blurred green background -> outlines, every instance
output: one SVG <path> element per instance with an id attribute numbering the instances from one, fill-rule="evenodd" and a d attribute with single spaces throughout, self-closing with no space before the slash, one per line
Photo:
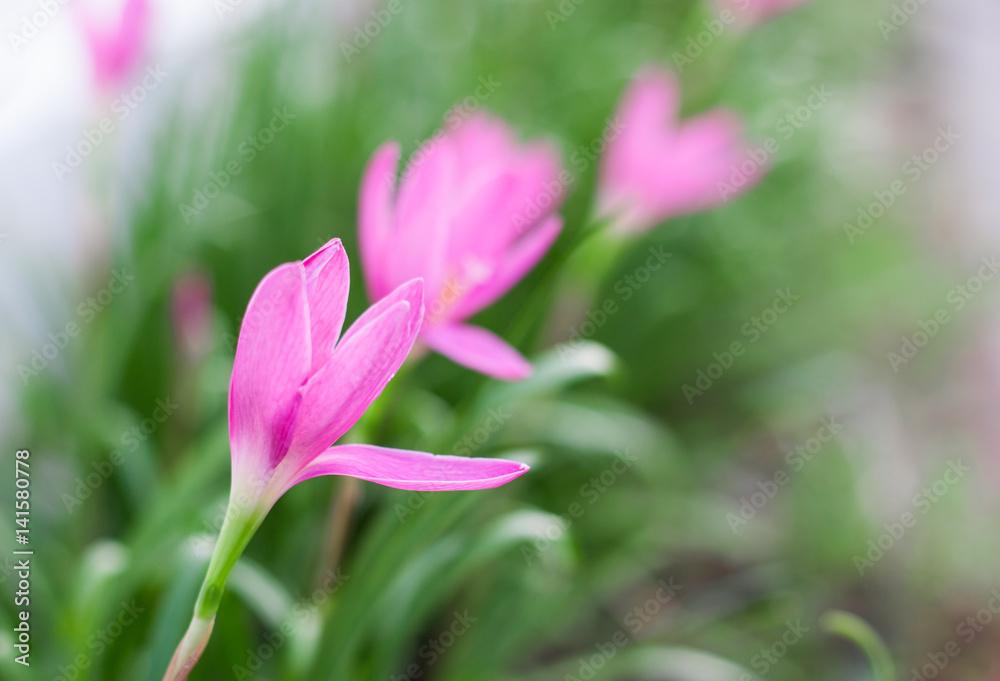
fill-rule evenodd
<path id="1" fill-rule="evenodd" d="M 968 437 L 939 422 L 932 441 L 899 442 L 901 401 L 936 392 L 950 355 L 979 317 L 959 314 L 917 358 L 894 373 L 885 357 L 971 273 L 933 255 L 909 207 L 897 206 L 851 244 L 842 226 L 897 176 L 911 149 L 866 150 L 851 145 L 873 83 L 890 81 L 908 58 L 906 33 L 884 40 L 878 26 L 892 5 L 818 0 L 754 28 L 729 27 L 682 70 L 686 116 L 722 105 L 743 115 L 750 139 L 780 142 L 769 176 L 753 191 L 724 207 L 667 222 L 618 250 L 594 249 L 589 303 L 561 294 L 550 258 L 477 321 L 516 342 L 539 368 L 527 383 L 499 385 L 433 354 L 399 377 L 362 426 L 374 443 L 446 453 L 471 440 L 475 455 L 524 458 L 533 471 L 509 486 L 484 492 L 415 494 L 325 477 L 297 487 L 278 502 L 234 572 L 208 648 L 192 679 L 642 679 L 699 680 L 875 678 L 856 622 L 850 642 L 819 624 L 829 610 L 854 612 L 877 632 L 907 680 L 952 639 L 960 643 L 940 678 L 985 678 L 998 634 L 984 625 L 967 641 L 960 624 L 989 603 L 998 529 L 982 506 L 977 460 Z M 331 237 L 343 238 L 353 265 L 349 321 L 367 306 L 355 244 L 357 187 L 366 159 L 385 139 L 399 140 L 408 156 L 452 114 L 484 108 L 507 119 L 523 136 L 553 139 L 576 177 L 563 210 L 569 232 L 581 227 L 592 201 L 597 164 L 568 162 L 598 139 L 632 73 L 649 62 L 670 66 L 718 11 L 704 2 L 411 0 L 367 41 L 352 42 L 381 6 L 362 6 L 340 22 L 313 19 L 311 0 L 267 12 L 214 46 L 230 66 L 212 89 L 176 86 L 178 97 L 159 121 L 146 173 L 123 204 L 107 200 L 120 180 L 96 163 L 85 170 L 102 219 L 127 225 L 126 238 L 111 240 L 68 299 L 82 302 L 121 271 L 136 277 L 44 371 L 16 386 L 19 425 L 2 450 L 30 449 L 32 469 L 32 668 L 13 664 L 13 598 L 0 600 L 0 677 L 7 679 L 159 679 L 184 629 L 229 492 L 226 392 L 239 322 L 257 281 L 280 262 L 301 259 Z M 211 281 L 210 348 L 194 358 L 179 345 L 169 306 L 176 281 L 193 272 Z M 197 216 L 183 210 L 267 123 L 278 108 L 295 116 Z M 621 308 L 578 347 L 567 350 L 575 314 L 611 299 Z M 701 395 L 684 393 L 737 340 L 746 348 Z M 833 95 L 786 137 L 779 123 L 825 86 Z M 780 290 L 798 299 L 759 335 L 745 326 L 771 307 Z M 665 266 L 636 288 L 629 284 L 652 248 L 671 254 Z M 973 471 L 922 498 L 920 489 L 943 479 L 953 460 Z M 13 528 L 13 482 L 6 472 L 0 516 Z M 549 287 L 543 315 L 524 316 L 538 287 Z M 333 522 L 338 505 L 357 504 L 345 528 Z M 810 451 L 811 440 L 832 422 L 837 436 Z M 917 522 L 896 537 L 894 526 L 908 509 Z M 162 422 L 148 421 L 163 402 L 177 405 Z M 6 530 L 0 537 L 5 558 L 16 546 Z M 482 81 L 496 83 L 486 97 L 475 94 Z M 17 581 L 4 569 L 5 591 Z"/>

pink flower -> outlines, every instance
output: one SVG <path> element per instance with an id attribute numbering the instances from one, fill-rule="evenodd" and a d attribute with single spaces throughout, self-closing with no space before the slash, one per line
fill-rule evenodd
<path id="1" fill-rule="evenodd" d="M 776 15 L 794 9 L 808 0 L 719 0 L 720 9 L 732 11 L 742 23 L 756 23 L 771 18 Z"/>
<path id="2" fill-rule="evenodd" d="M 460 490 L 496 487 L 517 478 L 529 469 L 523 464 L 503 460 L 446 456 L 359 444 L 332 445 L 356 423 L 399 368 L 416 339 L 423 314 L 423 282 L 418 279 L 407 281 L 361 315 L 348 331 L 341 335 L 348 300 L 349 264 L 339 239 L 334 239 L 302 262 L 283 264 L 266 275 L 253 294 L 241 327 L 230 388 L 229 421 L 234 495 L 243 492 L 265 509 L 293 485 L 319 475 L 345 475 L 405 490 Z"/>
<path id="3" fill-rule="evenodd" d="M 464 366 L 503 380 L 520 380 L 531 374 L 531 365 L 510 345 L 484 328 L 467 324 L 467 319 L 494 302 L 521 280 L 544 256 L 562 229 L 561 219 L 553 214 L 562 200 L 561 165 L 558 153 L 545 142 L 519 146 L 507 126 L 501 121 L 481 113 L 429 141 L 421 151 L 422 157 L 405 171 L 397 191 L 395 181 L 400 151 L 398 144 L 388 142 L 375 152 L 365 172 L 360 192 L 359 245 L 370 298 L 380 300 L 404 281 L 415 276 L 424 278 L 426 315 L 420 337 L 424 344 Z"/>
<path id="4" fill-rule="evenodd" d="M 721 203 L 753 186 L 765 169 L 749 160 L 742 136 L 742 127 L 737 115 L 721 110 L 712 111 L 680 123 L 680 89 L 677 79 L 671 71 L 647 67 L 637 74 L 624 96 L 607 134 L 608 145 L 601 164 L 598 192 L 598 214 L 613 221 L 613 229 L 623 232 L 635 232 L 647 229 L 671 217 L 697 212 Z M 731 181 L 735 174 L 739 181 Z"/>
<path id="5" fill-rule="evenodd" d="M 396 488 L 421 491 L 481 489 L 499 486 L 527 472 L 528 466 L 507 460 L 445 456 L 359 444 L 332 445 L 354 425 L 397 371 L 415 341 L 423 315 L 423 282 L 419 279 L 408 280 L 362 314 L 342 336 L 348 295 L 350 266 L 339 239 L 332 240 L 302 262 L 285 263 L 265 276 L 250 299 L 239 335 L 229 395 L 229 426 L 232 455 L 232 483 L 229 505 L 189 625 L 167 668 L 163 681 L 184 681 L 197 663 L 210 638 L 228 575 L 275 501 L 293 485 L 318 475 L 345 475 Z"/>
<path id="6" fill-rule="evenodd" d="M 107 88 L 124 79 L 135 66 L 141 56 L 146 44 L 150 14 L 150 6 L 148 0 L 125 0 L 119 16 L 109 25 L 100 21 L 84 8 L 80 9 L 83 29 L 94 63 L 95 79 L 99 87 Z"/>

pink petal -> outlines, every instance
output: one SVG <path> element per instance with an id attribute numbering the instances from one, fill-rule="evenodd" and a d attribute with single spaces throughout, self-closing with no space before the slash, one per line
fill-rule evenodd
<path id="1" fill-rule="evenodd" d="M 260 483 L 286 452 L 298 409 L 300 388 L 307 378 L 311 364 L 310 324 L 304 267 L 299 263 L 288 263 L 277 268 L 264 277 L 251 298 L 242 323 L 235 357 L 229 396 L 229 427 L 232 450 L 234 478 Z"/>
<path id="2" fill-rule="evenodd" d="M 88 40 L 94 62 L 95 76 L 98 85 L 106 87 L 125 77 L 134 66 L 141 55 L 146 42 L 150 17 L 150 5 L 148 0 L 125 0 L 120 17 L 110 26 L 102 26 L 91 16 L 85 14 L 83 18 L 84 31 Z"/>
<path id="3" fill-rule="evenodd" d="M 302 469 L 289 486 L 320 475 L 344 475 L 399 489 L 422 491 L 470 490 L 494 488 L 516 479 L 528 471 L 529 467 L 522 463 L 500 459 L 459 457 L 357 444 L 334 446 L 318 456 Z"/>
<path id="4" fill-rule="evenodd" d="M 522 380 L 530 376 L 532 369 L 531 364 L 512 347 L 496 335 L 480 327 L 469 325 L 444 324 L 433 326 L 426 326 L 420 337 L 428 346 L 457 363 L 477 371 L 499 379 L 511 381 Z"/>
<path id="5" fill-rule="evenodd" d="M 510 204 L 518 185 L 518 179 L 512 172 L 501 172 L 472 187 L 464 187 L 465 193 L 469 195 L 464 204 L 457 208 L 449 240 L 447 256 L 450 263 L 457 263 L 464 257 L 473 256 L 484 259 L 491 259 L 501 252 L 509 239 L 505 233 L 510 231 L 505 219 L 512 208 Z"/>
<path id="6" fill-rule="evenodd" d="M 359 199 L 359 248 L 369 295 L 372 300 L 378 300 L 387 294 L 390 287 L 386 279 L 385 267 L 386 253 L 394 228 L 393 196 L 395 189 L 395 180 L 400 154 L 399 144 L 387 142 L 375 152 L 364 172 Z"/>
<path id="7" fill-rule="evenodd" d="M 508 152 L 511 157 L 492 179 L 492 183 L 504 188 L 491 205 L 480 204 L 478 212 L 473 201 L 468 201 L 456 217 L 453 231 L 458 233 L 458 245 L 453 234 L 451 261 L 456 259 L 455 253 L 473 254 L 484 259 L 495 259 L 501 257 L 506 249 L 520 237 L 535 227 L 547 216 L 558 210 L 564 198 L 566 187 L 560 176 L 562 171 L 561 158 L 556 148 L 545 142 L 539 142 Z M 475 196 L 483 192 L 477 186 Z"/>
<path id="8" fill-rule="evenodd" d="M 304 261 L 308 302 L 310 311 L 312 350 L 311 372 L 315 372 L 327 362 L 332 354 L 341 332 L 345 317 L 348 300 L 350 279 L 348 258 L 339 239 L 333 239 Z"/>
<path id="9" fill-rule="evenodd" d="M 498 299 L 530 272 L 548 251 L 562 229 L 562 219 L 557 216 L 551 216 L 517 242 L 513 246 L 505 255 L 490 280 L 463 296 L 452 311 L 452 318 L 463 319 L 487 307 Z"/>
<path id="10" fill-rule="evenodd" d="M 717 187 L 720 182 L 727 183 L 744 159 L 746 152 L 740 119 L 737 115 L 718 109 L 678 124 L 676 117 L 680 95 L 677 80 L 669 71 L 647 68 L 638 74 L 624 97 L 617 116 L 622 129 L 618 136 L 610 141 L 607 152 L 602 160 L 598 201 L 600 215 L 613 220 L 615 231 L 641 231 L 671 217 L 707 209 L 728 199 Z M 765 168 L 758 171 L 738 189 L 727 193 L 733 195 L 748 189 L 764 174 Z"/>
<path id="11" fill-rule="evenodd" d="M 479 110 L 470 117 L 455 124 L 449 131 L 449 138 L 454 142 L 458 155 L 462 162 L 460 169 L 463 177 L 467 177 L 469 173 L 479 172 L 483 167 L 484 162 L 507 161 L 516 149 L 516 139 L 504 121 L 500 118 L 492 115 L 483 110 Z"/>
<path id="12" fill-rule="evenodd" d="M 692 119 L 683 126 L 682 142 L 678 144 L 677 166 L 690 168 L 690 172 L 678 183 L 680 196 L 677 208 L 678 212 L 689 213 L 709 208 L 729 200 L 753 187 L 768 171 L 768 162 L 759 163 L 748 156 L 749 150 L 743 141 L 743 124 L 737 114 L 721 109 L 717 109 Z M 735 175 L 742 177 L 742 184 L 738 187 L 733 186 L 729 196 L 724 196 L 717 186 L 721 182 L 731 187 L 731 178 Z"/>
<path id="13" fill-rule="evenodd" d="M 388 295 L 369 307 L 351 326 L 340 341 L 340 345 L 344 345 L 353 335 L 366 327 L 381 316 L 391 307 L 401 301 L 408 302 L 413 309 L 421 308 L 423 304 L 424 288 L 422 279 L 413 279 L 396 288 Z"/>
<path id="14" fill-rule="evenodd" d="M 423 312 L 421 304 L 400 300 L 385 308 L 377 318 L 358 321 L 364 324 L 359 330 L 350 329 L 335 350 L 329 362 L 308 380 L 302 391 L 302 402 L 287 467 L 293 470 L 330 446 L 354 425 L 396 372 L 411 348 L 418 332 Z M 416 294 L 423 296 L 418 286 Z"/>
<path id="15" fill-rule="evenodd" d="M 404 173 L 398 192 L 396 226 L 391 245 L 382 264 L 387 276 L 391 276 L 393 281 L 404 281 L 415 278 L 424 278 L 425 291 L 438 291 L 442 285 L 445 275 L 445 258 L 450 231 L 453 223 L 457 171 L 455 154 L 448 140 L 431 140 L 422 155 L 411 159 L 410 165 Z"/>
<path id="16" fill-rule="evenodd" d="M 649 130 L 657 131 L 671 128 L 676 122 L 679 116 L 681 99 L 680 86 L 677 76 L 670 70 L 652 66 L 646 66 L 636 74 L 624 97 L 618 113 L 622 120 L 636 137 Z"/>

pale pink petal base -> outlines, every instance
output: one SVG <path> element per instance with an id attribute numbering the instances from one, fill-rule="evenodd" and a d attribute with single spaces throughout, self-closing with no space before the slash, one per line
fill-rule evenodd
<path id="1" fill-rule="evenodd" d="M 421 340 L 434 350 L 457 363 L 479 372 L 501 380 L 511 381 L 522 380 L 530 376 L 532 372 L 531 364 L 516 350 L 496 335 L 480 327 L 470 325 L 445 324 L 425 327 L 421 334 Z"/>
<path id="2" fill-rule="evenodd" d="M 497 487 L 513 480 L 527 472 L 530 468 L 522 463 L 500 459 L 459 457 L 357 444 L 333 446 L 306 465 L 288 486 L 292 486 L 307 479 L 322 475 L 344 475 L 399 489 L 420 491 L 476 490 Z"/>

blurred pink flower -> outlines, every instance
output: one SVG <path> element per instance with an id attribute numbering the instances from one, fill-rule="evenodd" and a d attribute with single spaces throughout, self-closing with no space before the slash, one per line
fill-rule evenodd
<path id="1" fill-rule="evenodd" d="M 763 21 L 783 12 L 789 11 L 809 0 L 719 0 L 720 9 L 732 11 L 741 23 L 753 23 Z"/>
<path id="2" fill-rule="evenodd" d="M 742 135 L 742 124 L 737 115 L 718 109 L 680 123 L 680 87 L 676 76 L 668 70 L 648 67 L 638 73 L 624 95 L 607 137 L 608 147 L 602 159 L 597 199 L 599 217 L 612 220 L 615 231 L 634 232 L 645 230 L 671 217 L 697 212 L 721 203 L 753 186 L 766 170 L 759 163 L 749 161 Z"/>
<path id="3" fill-rule="evenodd" d="M 93 59 L 95 80 L 99 87 L 107 88 L 123 80 L 134 68 L 145 50 L 151 12 L 148 0 L 125 0 L 119 16 L 109 24 L 99 20 L 82 4 L 80 8 L 82 27 Z"/>
<path id="4" fill-rule="evenodd" d="M 265 509 L 296 483 L 321 475 L 345 475 L 396 488 L 422 491 L 480 489 L 499 486 L 522 475 L 529 467 L 513 461 L 445 456 L 359 444 L 332 445 L 355 424 L 400 367 L 416 338 L 423 314 L 423 283 L 419 278 L 407 281 L 361 315 L 348 331 L 341 335 L 348 300 L 349 264 L 339 239 L 334 239 L 303 261 L 283 264 L 264 277 L 250 300 L 240 331 L 230 388 L 229 411 L 233 494 L 249 494 Z"/>
<path id="5" fill-rule="evenodd" d="M 171 299 L 171 310 L 174 329 L 180 348 L 187 357 L 196 358 L 203 356 L 209 349 L 211 342 L 212 298 L 212 287 L 210 279 L 203 272 L 186 274 L 179 278 L 174 286 Z"/>
<path id="6" fill-rule="evenodd" d="M 409 277 L 424 278 L 426 315 L 420 337 L 428 347 L 471 369 L 504 380 L 520 380 L 531 374 L 531 365 L 509 344 L 485 329 L 464 323 L 467 319 L 500 298 L 536 265 L 559 235 L 563 221 L 553 213 L 561 202 L 566 179 L 557 150 L 539 141 L 521 147 L 503 121 L 480 113 L 428 142 L 418 158 L 404 173 L 397 192 L 394 186 L 400 152 L 398 144 L 388 142 L 375 152 L 365 172 L 360 192 L 359 244 L 369 296 L 378 301 Z"/>

